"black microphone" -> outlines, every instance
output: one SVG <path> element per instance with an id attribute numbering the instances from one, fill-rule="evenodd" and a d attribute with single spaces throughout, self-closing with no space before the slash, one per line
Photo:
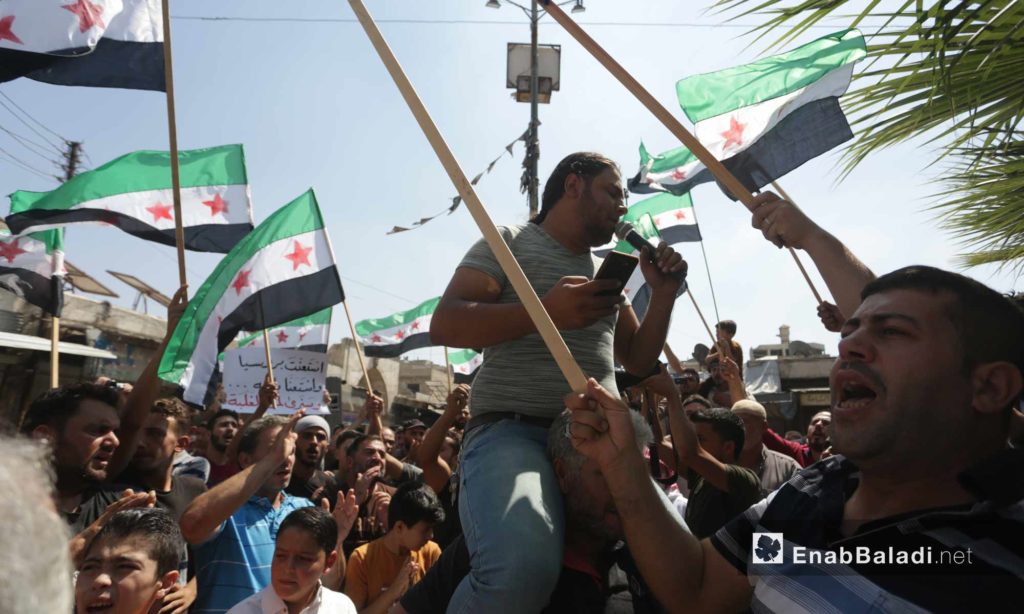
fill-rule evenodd
<path id="1" fill-rule="evenodd" d="M 649 248 L 648 251 L 648 258 L 649 262 L 654 262 L 657 245 L 653 244 L 637 232 L 632 224 L 625 221 L 621 221 L 616 224 L 615 233 L 619 240 L 625 241 L 639 252 L 645 247 Z M 687 271 L 685 265 L 683 270 L 675 274 L 681 283 L 681 290 L 685 292 Z"/>

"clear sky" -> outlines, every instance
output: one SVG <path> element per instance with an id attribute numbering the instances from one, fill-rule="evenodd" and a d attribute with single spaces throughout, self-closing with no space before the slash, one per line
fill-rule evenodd
<path id="1" fill-rule="evenodd" d="M 465 208 L 411 232 L 385 237 L 386 230 L 443 210 L 455 191 L 344 0 L 306 0 L 302 2 L 174 0 L 171 13 L 178 17 L 288 18 L 308 21 L 173 20 L 179 139 L 182 148 L 244 143 L 257 222 L 313 185 L 323 208 L 354 318 L 380 317 L 441 294 L 456 264 L 479 234 Z M 530 105 L 515 102 L 504 87 L 506 42 L 529 42 L 528 22 L 520 10 L 504 2 L 501 10 L 486 9 L 484 0 L 433 2 L 370 0 L 369 7 L 468 176 L 476 175 L 528 126 Z M 815 220 L 833 232 L 878 274 L 913 262 L 954 268 L 958 247 L 928 211 L 941 168 L 930 145 L 913 141 L 875 155 L 839 184 L 836 152 L 812 161 L 780 181 L 790 194 Z M 738 340 L 746 346 L 776 342 L 779 324 L 791 325 L 793 339 L 824 343 L 834 353 L 837 338 L 819 325 L 812 296 L 789 255 L 765 242 L 742 206 L 729 201 L 710 183 L 693 192 L 716 290 L 719 316 L 739 322 Z M 721 27 L 725 18 L 703 10 L 708 2 L 587 0 L 581 20 L 594 37 L 664 104 L 680 116 L 673 85 L 681 77 L 751 61 L 764 49 L 737 27 Z M 541 182 L 562 156 L 577 150 L 598 150 L 618 160 L 626 177 L 636 173 L 640 139 L 654 152 L 677 146 L 672 136 L 579 45 L 547 17 L 540 28 L 541 43 L 562 44 L 561 89 L 541 111 Z M 136 149 L 167 149 L 166 113 L 162 93 L 62 87 L 21 80 L 0 85 L 0 90 L 57 133 L 83 143 L 91 167 Z M 77 227 L 67 232 L 67 258 L 122 295 L 117 304 L 130 306 L 135 292 L 105 273 L 108 269 L 136 275 L 170 296 L 178 284 L 174 249 L 140 240 L 110 228 Z M 478 184 L 478 192 L 497 224 L 522 223 L 527 217 L 527 203 L 518 190 L 523 148 L 521 143 Z M 682 358 L 707 337 L 686 298 L 678 301 L 668 341 Z M 5 191 L 52 189 L 57 184 L 0 159 L 0 183 Z M 710 320 L 715 314 L 697 243 L 680 246 L 691 267 L 690 286 Z M 219 260 L 217 255 L 187 253 L 189 279 L 193 293 Z M 984 266 L 965 272 L 1003 292 L 1014 289 L 1017 279 L 1011 273 Z M 55 168 L 1 133 L 0 147 L 42 171 Z M 349 334 L 340 306 L 335 311 L 331 342 Z M 1 108 L 0 125 L 39 140 Z M 443 362 L 441 349 L 413 354 Z M 830 32 L 817 28 L 801 42 Z"/>

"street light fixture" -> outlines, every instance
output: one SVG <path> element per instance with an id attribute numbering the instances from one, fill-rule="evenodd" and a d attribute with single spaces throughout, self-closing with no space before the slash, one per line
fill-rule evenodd
<path id="1" fill-rule="evenodd" d="M 528 193 L 531 218 L 538 212 L 539 200 L 539 182 L 537 168 L 539 156 L 538 125 L 538 102 L 549 102 L 550 92 L 558 89 L 552 79 L 542 85 L 538 72 L 539 56 L 537 25 L 543 15 L 538 6 L 538 0 L 531 0 L 528 7 L 513 0 L 505 0 L 510 4 L 522 10 L 530 20 L 531 28 L 531 66 L 528 82 L 529 101 L 531 105 L 531 120 L 526 147 L 527 153 L 523 165 L 525 169 L 521 183 L 521 190 Z M 573 3 L 572 13 L 585 12 L 583 0 L 565 0 L 558 3 L 558 7 Z M 516 78 L 517 100 L 523 102 L 522 90 L 527 84 L 526 74 L 523 79 Z M 497 9 L 501 7 L 499 0 L 488 0 L 486 7 Z"/>

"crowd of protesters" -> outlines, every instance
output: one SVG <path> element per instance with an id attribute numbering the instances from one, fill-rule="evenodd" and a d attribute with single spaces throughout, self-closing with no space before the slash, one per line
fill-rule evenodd
<path id="1" fill-rule="evenodd" d="M 641 269 L 653 293 L 645 317 L 638 318 L 615 283 L 593 279 L 598 264 L 589 251 L 607 242 L 624 208 L 621 176 L 613 163 L 597 154 L 573 154 L 558 164 L 545 189 L 541 214 L 531 223 L 501 231 L 589 379 L 587 390 L 571 392 L 485 242 L 470 248 L 438 306 L 432 327 L 434 343 L 487 349 L 473 386 L 456 385 L 437 419 L 390 424 L 381 398 L 368 391 L 358 423 L 334 426 L 321 415 L 272 415 L 278 386 L 266 379 L 254 414 L 241 415 L 218 406 L 190 407 L 160 388 L 154 361 L 131 387 L 103 381 L 62 386 L 31 402 L 16 435 L 0 441 L 0 484 L 4 489 L 4 562 L 0 564 L 0 612 L 313 614 L 319 612 L 489 612 L 970 611 L 985 603 L 1017 604 L 1024 586 L 1024 458 L 1020 406 L 1024 375 L 1024 311 L 1010 299 L 964 276 L 918 265 L 876 277 L 846 247 L 791 204 L 768 192 L 756 198 L 752 224 L 772 243 L 808 252 L 837 302 L 818 308 L 824 325 L 842 335 L 830 379 L 832 407 L 811 417 L 805 433 L 773 431 L 767 409 L 745 390 L 736 322 L 717 324 L 719 346 L 697 368 L 658 363 L 686 264 L 665 244 L 641 254 Z M 169 332 L 184 308 L 180 292 L 169 308 Z"/>

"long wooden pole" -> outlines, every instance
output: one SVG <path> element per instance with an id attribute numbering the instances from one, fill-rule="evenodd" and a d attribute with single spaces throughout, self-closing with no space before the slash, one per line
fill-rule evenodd
<path id="1" fill-rule="evenodd" d="M 587 378 L 572 356 L 568 348 L 513 255 L 491 219 L 476 193 L 429 114 L 374 21 L 361 0 L 349 0 L 350 5 L 425 135 L 470 212 L 483 235 L 557 364 L 573 390 L 579 392 L 586 389 Z"/>
<path id="2" fill-rule="evenodd" d="M 173 78 L 171 24 L 169 6 L 170 0 L 162 0 L 162 6 L 165 84 L 169 140 L 175 228 L 175 240 L 177 247 L 178 267 L 180 286 L 187 286 L 185 262 L 179 165 Z"/>
<path id="3" fill-rule="evenodd" d="M 264 343 L 268 374 L 271 385 L 275 383 L 273 371 L 273 367 L 270 346 L 270 340 L 268 331 L 265 327 L 262 331 Z M 277 406 L 276 401 L 274 405 L 275 409 Z"/>
<path id="4" fill-rule="evenodd" d="M 541 0 L 547 13 L 588 51 L 618 80 L 676 137 L 701 161 L 724 188 L 747 207 L 751 212 L 754 208 L 753 201 L 754 197 L 748 189 L 684 127 L 674 115 L 651 95 L 645 88 L 556 4 L 548 0 Z M 820 305 L 822 300 L 792 248 L 789 249 Z M 781 197 L 789 200 L 783 191 L 779 190 Z"/>
<path id="5" fill-rule="evenodd" d="M 731 358 L 732 354 L 725 352 L 723 347 L 710 327 L 689 288 L 687 288 L 687 293 L 697 313 L 712 341 L 712 345 L 718 348 L 721 357 L 726 357 L 727 356 Z"/>
<path id="6" fill-rule="evenodd" d="M 350 329 L 357 356 L 367 387 L 368 393 L 373 394 L 372 386 L 365 363 L 363 352 L 347 303 L 344 299 L 342 302 Z"/>
<path id="7" fill-rule="evenodd" d="M 824 301 L 813 283 L 796 252 L 792 247 L 787 247 L 788 250 L 811 290 L 818 304 L 821 305 Z M 795 205 L 793 201 L 783 188 L 774 180 L 771 184 L 777 193 L 784 199 Z"/>
<path id="8" fill-rule="evenodd" d="M 60 318 L 54 315 L 51 319 L 51 346 L 50 369 L 50 388 L 56 388 L 59 386 L 59 340 Z"/>
<path id="9" fill-rule="evenodd" d="M 452 369 L 449 357 L 448 351 L 448 347 L 444 345 L 444 350 L 446 370 L 448 391 L 448 394 L 451 395 L 453 390 L 453 380 Z"/>

